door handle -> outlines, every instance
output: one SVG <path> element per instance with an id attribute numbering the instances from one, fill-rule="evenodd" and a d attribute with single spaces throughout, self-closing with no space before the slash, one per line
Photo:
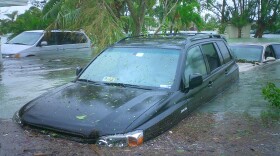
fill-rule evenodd
<path id="1" fill-rule="evenodd" d="M 212 87 L 213 83 L 213 81 L 209 81 L 208 86 L 208 87 Z"/>
<path id="2" fill-rule="evenodd" d="M 228 73 L 228 69 L 226 69 L 225 72 L 226 76 Z"/>

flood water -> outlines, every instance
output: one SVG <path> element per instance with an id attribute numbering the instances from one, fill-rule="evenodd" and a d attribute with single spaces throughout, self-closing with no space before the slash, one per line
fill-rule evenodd
<path id="1" fill-rule="evenodd" d="M 29 101 L 53 88 L 69 82 L 75 78 L 75 70 L 77 66 L 83 67 L 90 61 L 92 57 L 80 57 L 44 58 L 31 57 L 18 59 L 3 58 L 3 64 L 0 68 L 0 118 L 12 118 L 13 114 L 22 106 Z M 276 62 L 261 67 L 257 67 L 252 70 L 246 72 L 240 73 L 240 80 L 213 100 L 199 108 L 198 111 L 203 112 L 207 112 L 220 114 L 228 112 L 239 113 L 247 113 L 251 115 L 258 116 L 262 110 L 266 109 L 267 102 L 264 99 L 261 94 L 261 88 L 265 86 L 267 82 L 273 82 L 280 87 L 280 62 Z M 236 39 L 230 39 L 229 42 L 280 42 L 279 35 L 277 36 L 272 35 L 267 38 L 261 39 L 244 39 L 240 40 Z"/>
<path id="2" fill-rule="evenodd" d="M 246 113 L 253 116 L 259 116 L 261 112 L 267 108 L 268 102 L 263 98 L 261 89 L 269 82 L 273 82 L 280 88 L 280 60 L 276 61 L 276 62 L 262 66 L 255 67 L 254 69 L 245 72 L 241 72 L 240 75 L 239 81 L 231 85 L 229 89 L 226 90 L 218 96 L 213 100 L 199 108 L 199 112 L 208 112 L 221 114 L 229 112 L 232 113 Z"/>
<path id="3" fill-rule="evenodd" d="M 12 118 L 14 112 L 18 110 L 22 106 L 29 101 L 40 95 L 45 92 L 57 86 L 67 83 L 75 78 L 75 70 L 77 66 L 83 67 L 90 61 L 91 57 L 63 58 L 56 58 L 52 57 L 48 58 L 28 57 L 27 58 L 13 59 L 8 58 L 4 58 L 2 68 L 0 65 L 0 118 Z"/>

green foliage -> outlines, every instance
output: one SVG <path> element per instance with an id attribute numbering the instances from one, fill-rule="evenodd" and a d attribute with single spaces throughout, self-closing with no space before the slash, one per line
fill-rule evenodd
<path id="1" fill-rule="evenodd" d="M 205 23 L 203 29 L 208 31 L 212 31 L 218 28 L 219 26 L 219 24 L 218 19 L 217 19 L 213 16 L 209 15 L 211 14 L 206 14 L 205 17 Z"/>
<path id="2" fill-rule="evenodd" d="M 269 83 L 262 89 L 262 93 L 265 99 L 269 101 L 271 105 L 279 109 L 280 109 L 280 88 L 276 87 L 277 86 L 273 83 Z"/>
<path id="3" fill-rule="evenodd" d="M 269 101 L 270 105 L 267 110 L 266 110 L 261 113 L 261 118 L 264 124 L 268 125 L 272 125 L 280 120 L 280 88 L 276 87 L 277 86 L 273 83 L 269 83 L 262 89 L 262 93 L 265 99 Z"/>
<path id="4" fill-rule="evenodd" d="M 28 30 L 45 29 L 50 23 L 50 21 L 44 20 L 42 18 L 42 14 L 41 10 L 35 7 L 32 7 L 24 13 L 20 15 L 18 15 L 15 21 L 15 17 L 14 17 L 16 14 L 11 15 L 9 20 L 3 20 L 1 21 L 0 34 L 13 33 L 13 37 L 14 36 L 24 31 Z"/>
<path id="5" fill-rule="evenodd" d="M 237 13 L 239 12 L 234 12 L 231 19 L 231 23 L 238 28 L 243 28 L 241 27 L 246 26 L 249 22 L 249 17 L 247 13 L 239 14 Z"/>
<path id="6" fill-rule="evenodd" d="M 200 30 L 204 27 L 204 23 L 199 13 L 200 11 L 200 6 L 197 0 L 158 0 L 102 0 L 98 1 L 94 0 L 48 0 L 42 11 L 36 7 L 31 8 L 22 15 L 18 16 L 11 14 L 9 20 L 1 20 L 0 33 L 14 32 L 14 34 L 27 30 L 36 29 L 45 29 L 49 30 L 53 29 L 72 30 L 78 30 L 83 29 L 94 43 L 97 49 L 96 52 L 99 53 L 99 51 L 123 37 L 127 34 L 139 35 L 140 33 L 147 34 L 149 29 L 159 27 L 164 31 L 171 30 L 185 30 L 194 25 Z M 31 0 L 35 5 L 42 6 L 35 0 Z"/>
<path id="7" fill-rule="evenodd" d="M 224 34 L 227 24 L 225 23 L 221 24 L 218 26 L 218 31 L 220 34 Z"/>
<path id="8" fill-rule="evenodd" d="M 178 5 L 177 9 L 177 13 L 180 18 L 182 24 L 186 26 L 187 28 L 191 26 L 191 23 L 194 23 L 198 29 L 199 30 L 201 30 L 203 26 L 204 23 L 203 20 L 200 15 L 198 11 L 200 8 L 200 6 L 198 2 L 193 0 L 183 0 L 180 5 Z"/>
<path id="9" fill-rule="evenodd" d="M 203 26 L 204 26 L 204 22 L 199 13 L 200 9 L 200 5 L 197 0 L 179 0 L 175 1 L 165 0 L 160 0 L 158 5 L 154 10 L 153 14 L 159 21 L 159 26 L 157 31 L 167 32 L 168 28 L 170 32 L 176 32 L 180 30 L 189 30 L 189 28 L 195 26 L 198 30 L 202 30 Z"/>
<path id="10" fill-rule="evenodd" d="M 51 8 L 47 9 L 48 10 L 45 14 L 44 18 L 46 19 L 51 18 L 49 19 L 55 18 L 54 22 L 47 29 L 57 29 L 78 30 L 83 29 L 86 33 L 94 43 L 96 48 L 96 53 L 98 53 L 104 48 L 110 44 L 114 43 L 119 39 L 123 37 L 123 31 L 122 26 L 126 26 L 129 30 L 131 24 L 125 25 L 122 21 L 129 21 L 129 18 L 123 18 L 121 19 L 117 17 L 113 10 L 110 6 L 111 4 L 104 1 L 102 3 L 98 1 L 90 0 L 82 0 L 84 1 L 76 0 L 60 0 L 53 3 Z M 47 3 L 46 6 L 50 6 Z"/>

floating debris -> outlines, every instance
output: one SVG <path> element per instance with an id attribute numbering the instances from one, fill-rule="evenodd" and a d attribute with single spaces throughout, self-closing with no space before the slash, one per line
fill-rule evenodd
<path id="1" fill-rule="evenodd" d="M 79 115 L 81 116 L 76 116 L 76 118 L 80 120 L 84 120 L 87 116 L 88 115 Z"/>

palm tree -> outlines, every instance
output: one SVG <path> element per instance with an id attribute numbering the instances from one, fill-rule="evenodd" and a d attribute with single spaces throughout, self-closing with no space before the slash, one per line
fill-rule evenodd
<path id="1" fill-rule="evenodd" d="M 10 22 L 14 22 L 15 21 L 18 14 L 18 11 L 14 11 L 10 14 L 4 14 L 12 21 Z"/>
<path id="2" fill-rule="evenodd" d="M 109 44 L 113 43 L 124 36 L 125 28 L 129 27 L 133 35 L 139 35 L 141 31 L 144 24 L 144 18 L 146 14 L 147 9 L 152 9 L 156 1 L 154 0 L 115 0 L 111 1 L 103 0 L 95 1 L 97 0 L 82 0 L 84 1 L 76 0 L 50 0 L 46 5 L 42 12 L 45 13 L 44 19 L 53 18 L 54 22 L 50 25 L 48 29 L 73 29 L 71 30 L 83 29 L 90 37 L 98 47 L 97 53 L 98 52 Z M 123 17 L 124 16 L 128 16 L 132 19 L 132 23 L 128 26 Z"/>

